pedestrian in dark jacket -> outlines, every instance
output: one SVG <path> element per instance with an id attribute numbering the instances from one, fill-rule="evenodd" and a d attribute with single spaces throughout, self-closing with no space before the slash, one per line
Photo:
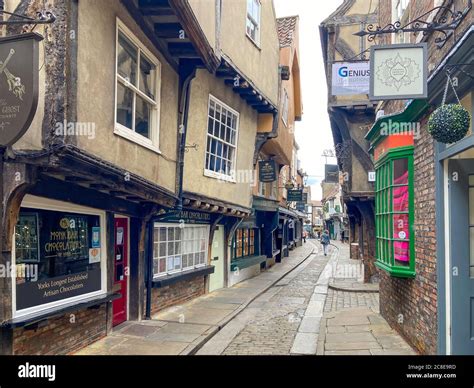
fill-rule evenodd
<path id="1" fill-rule="evenodd" d="M 327 256 L 328 248 L 330 241 L 329 231 L 327 230 L 325 230 L 321 236 L 321 243 L 323 247 L 323 251 L 325 256 Z"/>

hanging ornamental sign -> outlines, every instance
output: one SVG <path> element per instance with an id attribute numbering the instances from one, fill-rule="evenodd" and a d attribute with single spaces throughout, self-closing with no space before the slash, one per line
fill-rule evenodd
<path id="1" fill-rule="evenodd" d="M 275 182 L 277 179 L 277 169 L 276 162 L 273 160 L 269 160 L 265 161 L 259 161 L 259 181 L 263 183 L 268 183 Z"/>
<path id="2" fill-rule="evenodd" d="M 302 202 L 303 200 L 303 190 L 301 189 L 294 189 L 292 190 L 287 190 L 287 202 Z"/>
<path id="3" fill-rule="evenodd" d="M 371 46 L 371 53 L 370 91 L 369 96 L 370 100 L 392 100 L 423 99 L 427 98 L 427 80 L 428 76 L 427 55 L 427 43 L 421 43 L 419 44 L 400 44 L 377 46 Z"/>
<path id="4" fill-rule="evenodd" d="M 12 145 L 22 137 L 28 129 L 36 113 L 38 102 L 39 76 L 39 42 L 44 38 L 35 32 L 20 35 L 10 36 L 0 38 L 0 147 L 6 147 Z"/>

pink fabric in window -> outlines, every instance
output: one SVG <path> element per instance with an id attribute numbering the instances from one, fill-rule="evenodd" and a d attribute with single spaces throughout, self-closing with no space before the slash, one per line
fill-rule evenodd
<path id="1" fill-rule="evenodd" d="M 409 193 L 408 186 L 403 186 L 401 187 L 397 187 L 393 188 L 393 205 L 394 211 L 408 211 L 408 207 Z"/>
<path id="2" fill-rule="evenodd" d="M 409 242 L 405 242 L 395 241 L 394 244 L 394 259 L 402 262 L 407 263 L 409 262 Z"/>
<path id="3" fill-rule="evenodd" d="M 407 170 L 404 174 L 399 177 L 395 179 L 394 179 L 393 183 L 394 185 L 398 185 L 407 184 L 408 182 L 408 172 Z"/>

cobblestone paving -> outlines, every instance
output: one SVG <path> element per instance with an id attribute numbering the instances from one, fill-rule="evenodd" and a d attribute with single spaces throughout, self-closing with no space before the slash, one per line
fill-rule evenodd
<path id="1" fill-rule="evenodd" d="M 349 292 L 345 291 L 341 291 L 329 289 L 325 307 L 324 311 L 327 312 L 336 311 L 349 308 L 360 307 L 367 307 L 372 309 L 375 311 L 379 311 L 379 294 L 377 293 Z"/>
<path id="2" fill-rule="evenodd" d="M 289 275 L 292 279 L 285 278 L 275 286 L 278 290 L 270 289 L 269 292 L 276 293 L 264 302 L 260 299 L 265 299 L 265 293 L 248 307 L 258 306 L 259 309 L 255 316 L 232 341 L 222 354 L 229 355 L 244 355 L 248 354 L 271 355 L 284 355 L 289 354 L 300 323 L 310 299 L 317 281 L 329 258 L 319 255 L 313 255 L 308 263 L 297 269 L 298 273 Z"/>

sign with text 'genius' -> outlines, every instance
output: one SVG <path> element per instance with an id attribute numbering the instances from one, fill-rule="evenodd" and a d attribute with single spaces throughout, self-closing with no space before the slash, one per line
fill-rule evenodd
<path id="1" fill-rule="evenodd" d="M 39 42 L 44 38 L 40 35 L 35 33 L 28 33 L 20 35 L 10 36 L 0 38 L 0 147 L 6 147 L 11 145 L 21 138 L 28 129 L 35 115 L 38 103 L 39 67 Z"/>
<path id="2" fill-rule="evenodd" d="M 367 94 L 369 93 L 370 79 L 370 65 L 368 61 L 362 61 L 358 62 L 337 62 L 332 65 L 332 96 Z"/>

